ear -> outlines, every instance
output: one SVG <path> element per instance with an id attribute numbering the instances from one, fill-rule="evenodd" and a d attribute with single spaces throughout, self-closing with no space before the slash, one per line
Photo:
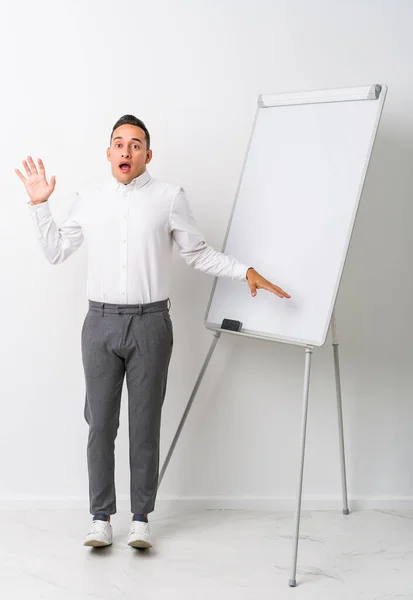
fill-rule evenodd
<path id="1" fill-rule="evenodd" d="M 149 163 L 152 159 L 152 150 L 148 150 L 146 156 L 145 163 L 148 164 L 149 164 Z"/>
<path id="2" fill-rule="evenodd" d="M 107 154 L 107 158 L 109 162 L 111 157 L 110 148 L 107 148 L 107 152 L 106 152 Z"/>

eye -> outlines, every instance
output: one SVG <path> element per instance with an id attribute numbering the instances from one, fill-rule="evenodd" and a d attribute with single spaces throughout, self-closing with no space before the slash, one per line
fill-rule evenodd
<path id="1" fill-rule="evenodd" d="M 122 145 L 120 143 L 116 143 L 115 146 L 115 147 L 119 147 Z"/>
<path id="2" fill-rule="evenodd" d="M 138 149 L 139 149 L 139 145 L 135 145 L 137 144 L 133 145 L 133 148 Z"/>

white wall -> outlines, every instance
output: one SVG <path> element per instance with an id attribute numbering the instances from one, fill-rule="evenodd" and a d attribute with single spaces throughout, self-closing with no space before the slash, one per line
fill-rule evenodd
<path id="1" fill-rule="evenodd" d="M 105 151 L 113 122 L 127 111 L 145 120 L 152 134 L 154 158 L 149 170 L 154 176 L 185 185 L 202 231 L 217 250 L 221 248 L 251 127 L 258 94 L 386 82 L 389 91 L 338 300 L 337 314 L 341 343 L 342 375 L 350 494 L 353 506 L 382 507 L 408 506 L 413 496 L 412 315 L 413 120 L 412 37 L 413 4 L 408 0 L 296 1 L 183 0 L 106 2 L 95 0 L 19 2 L 4 0 L 0 6 L 0 53 L 2 57 L 1 140 L 2 218 L 0 222 L 2 292 L 0 296 L 1 345 L 0 506 L 87 506 L 86 424 L 83 418 L 84 388 L 80 351 L 80 328 L 86 309 L 84 247 L 61 267 L 50 266 L 39 249 L 28 211 L 24 190 L 13 170 L 27 154 L 43 157 L 49 174 L 56 174 L 58 186 L 51 202 L 57 221 L 64 217 L 75 187 L 108 172 Z M 222 336 L 159 494 L 159 502 L 175 497 L 184 503 L 226 507 L 292 507 L 296 488 L 304 350 L 257 340 Z M 167 450 L 213 336 L 202 326 L 213 278 L 189 269 L 175 252 L 171 298 L 175 341 L 163 421 L 162 450 Z M 324 507 L 337 506 L 340 493 L 332 353 L 328 344 L 314 354 L 305 485 L 305 506 Z M 117 488 L 120 507 L 128 508 L 129 481 L 125 395 L 117 444 Z"/>

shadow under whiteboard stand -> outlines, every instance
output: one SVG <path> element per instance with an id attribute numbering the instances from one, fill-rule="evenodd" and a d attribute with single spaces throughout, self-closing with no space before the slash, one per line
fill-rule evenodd
<path id="1" fill-rule="evenodd" d="M 219 338 L 224 333 L 301 346 L 305 349 L 301 446 L 290 586 L 296 587 L 297 563 L 312 355 L 315 347 L 324 345 L 331 325 L 337 402 L 339 443 L 344 514 L 349 514 L 348 506 L 338 342 L 334 309 L 362 192 L 387 90 L 385 85 L 372 85 L 361 87 L 259 96 L 257 110 L 222 251 L 235 257 L 245 264 L 252 265 L 269 280 L 280 286 L 291 295 L 291 299 L 279 299 L 269 292 L 261 291 L 253 298 L 243 283 L 226 278 L 215 278 L 205 318 L 205 327 L 215 332 L 213 340 L 160 473 L 159 486 L 163 477 Z"/>

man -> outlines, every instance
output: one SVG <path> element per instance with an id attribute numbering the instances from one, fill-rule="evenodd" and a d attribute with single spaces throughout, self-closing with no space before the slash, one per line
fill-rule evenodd
<path id="1" fill-rule="evenodd" d="M 90 509 L 93 519 L 91 528 L 84 541 L 85 546 L 106 546 L 112 543 L 111 515 L 116 513 L 114 474 L 114 450 L 119 421 L 121 394 L 125 373 L 128 391 L 132 524 L 128 539 L 129 546 L 144 548 L 152 546 L 147 515 L 154 510 L 158 481 L 161 410 L 164 399 L 173 341 L 173 331 L 169 311 L 170 264 L 173 241 L 177 243 L 182 256 L 189 265 L 215 276 L 224 276 L 248 282 L 252 296 L 260 287 L 282 298 L 289 298 L 288 294 L 268 281 L 252 268 L 238 262 L 235 258 L 213 250 L 198 229 L 184 191 L 181 187 L 153 179 L 145 168 L 152 158 L 149 133 L 143 122 L 132 115 L 123 115 L 113 127 L 107 157 L 111 165 L 111 175 L 108 181 L 77 195 L 63 224 L 59 228 L 51 216 L 48 200 L 55 188 L 56 177 L 47 181 L 43 162 L 39 158 L 36 166 L 31 156 L 23 162 L 26 177 L 16 168 L 16 173 L 24 184 L 30 199 L 29 205 L 43 252 L 52 265 L 61 263 L 80 247 L 85 238 L 88 243 L 88 294 L 89 308 L 82 329 L 82 357 L 85 375 L 86 393 L 84 416 L 89 426 L 87 449 Z"/>

